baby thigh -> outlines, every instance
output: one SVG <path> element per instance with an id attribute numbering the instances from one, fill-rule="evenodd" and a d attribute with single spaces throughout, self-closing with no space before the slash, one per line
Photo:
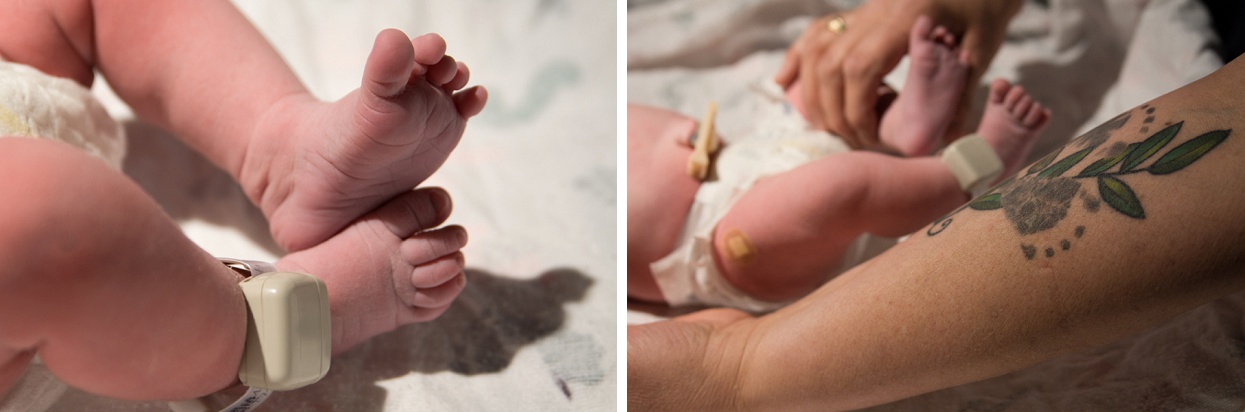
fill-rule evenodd
<path id="1" fill-rule="evenodd" d="M 223 388 L 234 382 L 245 336 L 245 306 L 234 274 L 189 240 L 155 202 L 123 174 L 63 143 L 23 138 L 0 138 L 0 175 L 7 180 L 0 188 L 0 228 L 0 263 L 0 326 L 0 356 L 16 353 L 17 359 L 0 358 L 0 362 L 13 362 L 36 351 L 54 374 L 73 386 L 101 395 L 132 399 L 187 399 Z"/>
<path id="2" fill-rule="evenodd" d="M 661 293 L 652 277 L 649 264 L 669 254 L 675 247 L 699 184 L 686 173 L 687 160 L 692 151 L 685 141 L 697 125 L 694 120 L 670 111 L 641 106 L 631 105 L 628 109 L 628 176 L 627 191 L 628 295 L 634 298 L 650 301 L 663 301 Z"/>
<path id="3" fill-rule="evenodd" d="M 935 158 L 898 158 L 870 152 L 849 152 L 818 159 L 782 173 L 763 178 L 739 199 L 718 223 L 713 236 L 715 259 L 723 276 L 740 290 L 760 299 L 782 301 L 801 296 L 820 285 L 839 267 L 842 255 L 854 240 L 865 233 L 894 237 L 909 233 L 966 200 L 949 171 Z"/>

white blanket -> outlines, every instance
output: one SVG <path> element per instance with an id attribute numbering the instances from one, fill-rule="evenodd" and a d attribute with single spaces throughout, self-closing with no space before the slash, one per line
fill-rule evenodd
<path id="1" fill-rule="evenodd" d="M 1000 76 L 1020 84 L 1055 113 L 1033 153 L 1034 159 L 1117 114 L 1210 73 L 1223 64 L 1212 48 L 1216 43 L 1207 12 L 1197 0 L 1030 0 L 1010 27 L 1006 41 L 979 88 L 978 102 L 984 97 L 987 81 Z M 1238 293 L 1189 312 L 1163 325 L 1103 347 L 1058 358 L 1009 375 L 939 391 L 877 408 L 881 410 L 1245 410 L 1245 322 L 1245 293 Z M 794 0 L 755 0 L 727 2 L 708 0 L 632 0 L 628 15 L 628 101 L 672 109 L 697 118 L 710 99 L 720 103 L 719 130 L 726 139 L 747 135 L 757 100 L 748 86 L 775 73 L 784 51 L 813 17 L 851 7 L 856 1 Z M 634 309 L 627 314 L 630 322 L 644 322 L 662 318 Z M 886 80 L 902 86 L 903 64 Z"/>
<path id="2" fill-rule="evenodd" d="M 617 399 L 616 175 L 616 3 L 554 0 L 351 1 L 239 0 L 234 1 L 262 31 L 316 95 L 331 101 L 359 86 L 364 62 L 376 33 L 391 26 L 413 35 L 436 31 L 447 39 L 449 54 L 470 65 L 473 84 L 487 85 L 491 97 L 485 112 L 471 121 L 458 149 L 428 183 L 447 188 L 456 206 L 449 222 L 467 227 L 471 240 L 466 249 L 468 286 L 454 306 L 437 321 L 404 327 L 335 358 L 328 376 L 320 383 L 295 391 L 275 394 L 260 410 L 425 411 L 462 410 L 613 410 Z M 217 256 L 265 260 L 279 256 L 260 215 L 227 176 L 167 134 L 141 123 L 127 122 L 131 151 L 124 169 L 147 189 L 203 248 Z M 36 364 L 10 397 L 38 392 L 36 399 L 10 400 L 10 410 L 170 410 L 163 402 L 136 403 L 104 399 L 63 386 Z M 117 118 L 133 118 L 106 90 L 100 91 Z"/>

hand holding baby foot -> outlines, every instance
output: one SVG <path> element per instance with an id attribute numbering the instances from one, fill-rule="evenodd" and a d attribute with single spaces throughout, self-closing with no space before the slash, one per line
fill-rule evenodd
<path id="1" fill-rule="evenodd" d="M 311 248 L 288 255 L 276 263 L 279 269 L 310 273 L 322 279 L 327 285 L 332 316 L 333 352 L 339 353 L 364 340 L 406 324 L 432 320 L 444 312 L 465 287 L 464 260 L 460 249 L 468 242 L 465 230 L 457 225 L 433 229 L 445 221 L 452 207 L 449 196 L 442 189 L 410 190 L 364 216 L 330 239 Z"/>
<path id="2" fill-rule="evenodd" d="M 470 78 L 468 67 L 445 54 L 446 42 L 439 35 L 429 34 L 410 39 L 397 29 L 380 32 L 366 63 L 361 87 L 335 103 L 327 104 L 302 96 L 284 100 L 264 120 L 250 146 L 240 180 L 253 200 L 269 219 L 274 240 L 290 251 L 302 250 L 327 239 L 355 219 L 389 199 L 420 184 L 442 165 L 461 137 L 468 119 L 482 111 L 488 94 L 480 85 L 464 89 Z"/>

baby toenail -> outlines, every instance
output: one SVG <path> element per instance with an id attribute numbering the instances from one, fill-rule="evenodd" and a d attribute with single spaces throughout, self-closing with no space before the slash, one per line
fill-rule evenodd
<path id="1" fill-rule="evenodd" d="M 452 206 L 452 201 L 449 195 L 445 191 L 439 190 L 434 190 L 433 192 L 434 202 L 436 206 L 439 213 L 444 213 L 448 211 Z"/>

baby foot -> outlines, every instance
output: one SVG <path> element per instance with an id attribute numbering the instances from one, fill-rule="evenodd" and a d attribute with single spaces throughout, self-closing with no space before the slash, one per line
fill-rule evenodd
<path id="1" fill-rule="evenodd" d="M 443 190 L 434 188 L 408 191 L 362 217 L 328 240 L 311 248 L 288 255 L 274 264 L 281 270 L 313 274 L 325 282 L 329 293 L 333 338 L 333 353 L 339 353 L 364 340 L 406 324 L 433 320 L 445 311 L 465 286 L 464 259 L 460 250 L 467 242 L 466 230 L 459 226 L 431 229 L 445 221 L 451 209 L 450 197 Z"/>
<path id="2" fill-rule="evenodd" d="M 302 250 L 329 238 L 355 219 L 398 194 L 413 189 L 440 167 L 461 138 L 467 119 L 481 112 L 488 95 L 480 86 L 461 90 L 469 80 L 468 68 L 445 54 L 445 41 L 435 33 L 409 39 L 401 31 L 391 29 L 379 33 L 366 63 L 362 87 L 330 105 L 307 97 L 288 99 L 266 118 L 249 148 L 240 179 L 251 198 L 267 215 L 275 241 L 290 251 Z"/>
<path id="3" fill-rule="evenodd" d="M 991 145 L 1003 161 L 1004 169 L 1000 179 L 1013 176 L 1022 165 L 1039 132 L 1046 126 L 1050 118 L 1050 111 L 1034 100 L 1019 86 L 1014 86 L 1003 79 L 996 79 L 991 83 L 985 109 L 977 133 Z"/>
<path id="4" fill-rule="evenodd" d="M 921 16 L 915 22 L 910 32 L 908 57 L 910 65 L 903 89 L 889 109 L 882 115 L 879 128 L 879 137 L 883 143 L 910 157 L 928 154 L 947 131 L 956 110 L 968 71 L 968 52 L 959 49 L 954 36 L 943 26 L 935 26 L 929 17 Z"/>

